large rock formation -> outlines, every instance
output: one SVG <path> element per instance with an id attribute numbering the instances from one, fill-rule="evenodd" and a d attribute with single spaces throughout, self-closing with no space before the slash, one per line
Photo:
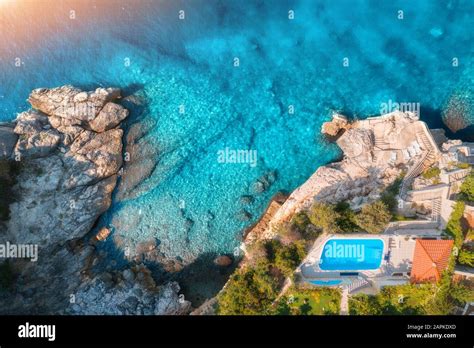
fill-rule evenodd
<path id="1" fill-rule="evenodd" d="M 160 287 L 156 286 L 152 278 L 148 269 L 142 265 L 127 269 L 122 272 L 103 273 L 100 277 L 96 277 L 92 281 L 81 284 L 76 293 L 74 303 L 66 309 L 66 313 L 77 315 L 157 315 L 175 315 L 188 314 L 191 309 L 191 303 L 178 295 L 180 288 L 177 282 L 170 282 Z"/>
<path id="2" fill-rule="evenodd" d="M 338 135 L 337 143 L 344 153 L 344 160 L 320 167 L 305 183 L 294 191 L 275 215 L 270 223 L 271 228 L 283 221 L 287 221 L 297 212 L 310 206 L 315 200 L 324 202 L 333 203 L 348 201 L 353 209 L 358 209 L 364 204 L 378 199 L 382 190 L 400 176 L 402 172 L 408 170 L 420 161 L 428 151 L 437 151 L 436 144 L 430 141 L 431 135 L 423 122 L 419 121 L 415 114 L 397 111 L 392 113 L 355 122 L 351 124 L 345 123 L 340 115 L 336 115 L 332 121 L 324 124 L 322 132 L 329 132 L 329 136 Z"/>
<path id="3" fill-rule="evenodd" d="M 118 126 L 128 115 L 128 110 L 115 102 L 120 96 L 120 90 L 113 88 L 99 88 L 92 92 L 85 92 L 70 86 L 57 88 L 33 90 L 28 100 L 35 109 L 18 114 L 14 127 L 0 126 L 0 155 L 20 161 L 21 167 L 14 186 L 15 202 L 10 205 L 10 219 L 5 227 L 0 224 L 0 244 L 7 243 L 37 245 L 39 250 L 37 263 L 26 259 L 13 259 L 9 262 L 16 276 L 13 289 L 0 293 L 0 313 L 23 314 L 49 314 L 53 313 L 102 314 L 146 313 L 153 314 L 182 314 L 190 311 L 190 303 L 179 298 L 179 285 L 172 283 L 156 287 L 147 270 L 142 265 L 139 272 L 131 266 L 125 270 L 125 274 L 139 274 L 125 282 L 111 273 L 92 270 L 97 261 L 95 245 L 100 239 L 93 240 L 87 237 L 100 215 L 110 207 L 112 194 L 122 167 L 122 131 Z"/>
<path id="4" fill-rule="evenodd" d="M 92 93 L 87 93 L 68 86 L 49 90 L 41 89 L 33 91 L 29 99 L 36 110 L 31 110 L 18 115 L 14 132 L 20 136 L 14 150 L 14 155 L 23 165 L 17 181 L 18 201 L 10 206 L 11 214 L 8 239 L 17 243 L 34 243 L 42 247 L 81 237 L 90 230 L 99 216 L 108 209 L 111 203 L 111 194 L 117 182 L 117 174 L 122 165 L 122 129 L 112 129 L 118 125 L 115 120 L 125 118 L 128 114 L 128 110 L 110 101 L 121 95 L 117 89 L 98 89 Z M 96 122 L 102 123 L 103 132 L 96 132 L 90 126 Z M 111 123 L 104 123 L 104 109 L 109 119 Z M 90 112 L 84 117 L 85 111 Z"/>

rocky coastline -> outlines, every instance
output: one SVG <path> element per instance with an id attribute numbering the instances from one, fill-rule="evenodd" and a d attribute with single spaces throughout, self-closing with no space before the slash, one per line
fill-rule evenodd
<path id="1" fill-rule="evenodd" d="M 249 277 L 262 272 L 267 282 L 278 289 L 271 296 L 271 307 L 259 306 L 257 312 L 268 310 L 294 286 L 306 289 L 307 284 L 300 279 L 297 264 L 293 264 L 290 270 L 275 257 L 275 248 L 294 248 L 303 243 L 307 252 L 318 245 L 318 241 L 325 238 L 328 233 L 374 233 L 385 235 L 423 233 L 443 235 L 453 212 L 462 182 L 469 175 L 474 159 L 472 155 L 473 144 L 447 138 L 443 129 L 430 129 L 415 113 L 396 111 L 383 115 L 350 121 L 344 115 L 334 114 L 332 120 L 323 124 L 321 132 L 340 147 L 344 155 L 341 160 L 318 168 L 308 180 L 290 194 L 288 198 L 272 209 L 268 209 L 261 221 L 247 233 L 241 247 L 245 254 L 235 274 L 229 280 L 218 295 L 193 312 L 193 314 L 230 313 L 236 314 L 247 312 L 247 307 L 242 305 L 241 294 L 253 301 L 260 296 Z M 316 214 L 331 214 L 341 217 L 336 209 L 343 209 L 350 212 L 343 222 L 338 221 L 331 232 L 316 226 L 319 222 Z M 384 216 L 383 221 L 375 227 L 359 223 L 357 216 L 367 213 L 367 207 L 378 210 Z M 347 295 L 341 303 L 340 314 L 347 314 Z M 472 213 L 467 207 L 463 214 L 468 222 Z M 250 283 L 245 291 L 240 289 L 246 282 Z M 235 301 L 232 295 L 236 292 L 240 294 Z M 282 272 L 287 272 L 284 281 L 281 277 Z M 268 248 L 273 249 L 273 254 L 268 254 Z M 303 258 L 296 262 L 304 262 Z"/>
<path id="2" fill-rule="evenodd" d="M 9 260 L 9 266 L 15 281 L 11 289 L 0 293 L 2 314 L 136 314 L 151 315 L 174 314 L 213 314 L 217 297 L 209 299 L 196 310 L 183 296 L 177 281 L 168 281 L 161 285 L 156 284 L 149 269 L 136 258 L 125 269 L 115 270 L 111 266 L 104 271 L 95 267 L 99 262 L 98 244 L 115 237 L 107 227 L 97 228 L 98 218 L 109 209 L 114 191 L 119 200 L 127 196 L 127 187 L 134 187 L 142 179 L 138 176 L 132 176 L 125 180 L 119 180 L 126 167 L 138 164 L 124 162 L 124 143 L 132 151 L 140 153 L 137 142 L 125 139 L 121 124 L 129 115 L 129 111 L 121 104 L 121 90 L 114 88 L 99 88 L 88 93 L 70 85 L 58 88 L 33 90 L 28 100 L 33 108 L 20 114 L 14 122 L 0 124 L 0 161 L 17 166 L 7 220 L 0 221 L 0 243 L 29 244 L 37 245 L 39 250 L 38 262 L 22 259 Z M 340 147 L 344 155 L 342 160 L 318 168 L 307 181 L 288 196 L 280 194 L 274 197 L 259 221 L 245 231 L 241 249 L 245 252 L 255 242 L 275 238 L 278 226 L 291 220 L 294 215 L 310 206 L 315 201 L 329 203 L 348 202 L 351 208 L 356 211 L 366 204 L 378 200 L 386 187 L 403 177 L 401 197 L 409 201 L 408 189 L 423 189 L 426 183 L 419 178 L 420 172 L 437 162 L 445 165 L 455 159 L 448 149 L 463 145 L 445 138 L 443 130 L 430 130 L 414 113 L 397 111 L 384 115 L 350 122 L 344 115 L 334 114 L 332 120 L 323 124 L 321 132 Z M 233 258 L 222 254 L 213 261 L 218 267 L 227 267 L 234 263 Z M 141 254 L 156 252 L 153 244 L 143 244 Z M 139 139 L 140 130 L 133 127 L 127 137 Z M 245 255 L 240 265 L 245 265 Z"/>
<path id="3" fill-rule="evenodd" d="M 98 258 L 96 245 L 107 238 L 110 231 L 102 229 L 96 237 L 90 234 L 100 216 L 110 207 L 112 194 L 116 186 L 124 164 L 123 155 L 123 131 L 119 125 L 128 117 L 129 111 L 120 104 L 121 92 L 118 88 L 99 88 L 88 93 L 70 85 L 57 88 L 33 90 L 28 99 L 33 108 L 20 114 L 14 122 L 0 125 L 0 161 L 20 166 L 12 191 L 14 198 L 9 206 L 9 218 L 0 223 L 0 244 L 38 245 L 38 262 L 20 258 L 8 260 L 9 271 L 14 279 L 10 289 L 0 294 L 1 302 L 0 313 L 8 314 L 188 314 L 192 305 L 181 296 L 178 282 L 169 282 L 160 286 L 156 285 L 149 270 L 143 265 L 135 264 L 123 270 L 100 272 L 94 269 Z"/>

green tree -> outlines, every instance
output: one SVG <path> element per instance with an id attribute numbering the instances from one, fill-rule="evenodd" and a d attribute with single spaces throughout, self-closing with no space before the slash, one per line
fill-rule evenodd
<path id="1" fill-rule="evenodd" d="M 450 299 L 456 303 L 457 305 L 462 306 L 466 303 L 474 301 L 474 291 L 470 288 L 462 283 L 452 283 L 449 290 L 449 295 Z"/>
<path id="2" fill-rule="evenodd" d="M 441 171 L 438 167 L 431 167 L 433 168 L 429 168 L 422 173 L 422 177 L 425 179 L 430 179 L 439 178 Z"/>
<path id="3" fill-rule="evenodd" d="M 352 315 L 382 315 L 382 308 L 378 300 L 378 296 L 373 296 L 362 294 L 357 295 L 349 297 L 349 313 Z"/>
<path id="4" fill-rule="evenodd" d="M 263 315 L 271 312 L 271 305 L 278 293 L 278 280 L 269 273 L 269 263 L 262 262 L 253 268 L 249 267 L 237 270 L 231 277 L 226 286 L 218 297 L 218 306 L 217 310 L 218 314 L 227 315 Z"/>
<path id="5" fill-rule="evenodd" d="M 308 217 L 311 223 L 318 228 L 328 233 L 336 233 L 340 231 L 337 221 L 340 217 L 340 216 L 336 211 L 334 206 L 326 203 L 315 202 L 310 209 L 308 213 Z"/>
<path id="6" fill-rule="evenodd" d="M 465 179 L 460 188 L 460 191 L 462 195 L 463 199 L 472 202 L 474 201 L 474 175 L 472 174 Z"/>
<path id="7" fill-rule="evenodd" d="M 457 201 L 454 207 L 446 226 L 446 233 L 452 237 L 453 237 L 455 245 L 459 250 L 463 242 L 463 228 L 461 222 L 463 215 L 465 207 L 465 203 L 461 201 Z"/>
<path id="8" fill-rule="evenodd" d="M 354 211 L 350 207 L 350 205 L 346 202 L 340 202 L 335 206 L 335 210 L 339 215 L 336 222 L 341 232 L 354 232 L 360 230 L 355 220 L 355 215 Z"/>
<path id="9" fill-rule="evenodd" d="M 309 218 L 308 217 L 305 212 L 301 211 L 294 215 L 291 221 L 292 227 L 298 229 L 299 231 L 303 233 L 310 222 Z"/>
<path id="10" fill-rule="evenodd" d="M 471 251 L 466 249 L 462 249 L 459 254 L 458 258 L 458 262 L 461 264 L 466 265 L 472 267 L 474 267 L 474 252 Z"/>
<path id="11" fill-rule="evenodd" d="M 381 233 L 389 222 L 392 216 L 386 205 L 381 201 L 377 201 L 370 204 L 363 206 L 361 212 L 355 216 L 355 220 L 358 226 L 364 230 L 370 233 Z"/>
<path id="12" fill-rule="evenodd" d="M 380 200 L 384 203 L 391 212 L 394 212 L 397 207 L 397 201 L 396 196 L 398 195 L 403 179 L 403 177 L 399 177 L 382 192 Z"/>
<path id="13" fill-rule="evenodd" d="M 275 258 L 275 266 L 280 269 L 283 274 L 288 277 L 292 275 L 294 271 L 302 261 L 305 256 L 304 243 L 300 242 L 296 242 L 296 243 L 286 246 L 281 245 L 276 251 Z"/>

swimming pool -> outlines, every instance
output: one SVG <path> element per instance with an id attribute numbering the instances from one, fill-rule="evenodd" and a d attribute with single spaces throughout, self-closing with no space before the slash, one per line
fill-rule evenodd
<path id="1" fill-rule="evenodd" d="M 325 244 L 320 258 L 320 262 L 319 266 L 321 270 L 336 270 L 340 271 L 353 270 L 374 270 L 379 268 L 381 264 L 383 254 L 384 244 L 383 240 L 379 239 L 330 239 Z"/>
<path id="2" fill-rule="evenodd" d="M 308 282 L 314 285 L 323 286 L 333 286 L 338 285 L 342 283 L 342 280 L 326 280 L 328 281 L 320 280 L 312 280 Z"/>

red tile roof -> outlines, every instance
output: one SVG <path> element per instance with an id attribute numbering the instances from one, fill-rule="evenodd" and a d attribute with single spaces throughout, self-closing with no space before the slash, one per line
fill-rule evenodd
<path id="1" fill-rule="evenodd" d="M 429 240 L 417 239 L 415 247 L 413 262 L 411 273 L 411 281 L 415 283 L 439 281 L 442 273 L 447 267 L 453 246 L 453 240 Z"/>

